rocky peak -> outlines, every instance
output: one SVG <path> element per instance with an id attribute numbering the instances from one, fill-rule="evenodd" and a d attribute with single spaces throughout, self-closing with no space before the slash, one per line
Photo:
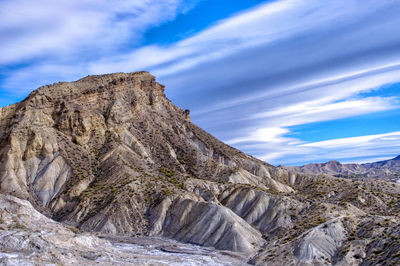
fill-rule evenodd
<path id="1" fill-rule="evenodd" d="M 325 164 L 335 166 L 336 165 L 340 165 L 340 162 L 339 162 L 335 160 L 330 160 L 332 161 L 329 161 Z"/>
<path id="2" fill-rule="evenodd" d="M 164 108 L 173 106 L 165 96 L 164 91 L 164 86 L 156 82 L 155 77 L 149 73 L 142 71 L 143 72 L 109 74 L 105 75 L 88 76 L 75 82 L 61 82 L 41 87 L 30 94 L 25 100 L 18 104 L 3 108 L 1 110 L 0 116 L 5 118 L 2 121 L 4 125 L 0 124 L 0 129 L 3 132 L 7 130 L 6 126 L 4 122 L 8 119 L 7 125 L 17 126 L 17 132 L 21 127 L 25 128 L 31 125 L 51 126 L 64 130 L 74 131 L 74 128 L 79 127 L 83 130 L 88 129 L 89 124 L 88 120 L 104 120 L 97 115 L 101 115 L 105 118 L 107 123 L 119 123 L 125 121 L 123 118 L 130 119 L 123 114 L 128 115 L 132 113 L 131 109 L 138 108 L 146 108 L 145 106 Z"/>
<path id="3" fill-rule="evenodd" d="M 43 86 L 31 93 L 25 101 L 29 101 L 38 96 L 44 96 L 50 99 L 56 99 L 63 98 L 70 99 L 83 95 L 101 93 L 107 92 L 117 94 L 128 91 L 140 89 L 150 91 L 159 94 L 163 94 L 164 90 L 164 86 L 156 82 L 155 77 L 148 72 L 144 71 L 139 72 L 125 73 L 118 73 L 102 75 L 90 75 L 74 82 L 60 82 Z"/>

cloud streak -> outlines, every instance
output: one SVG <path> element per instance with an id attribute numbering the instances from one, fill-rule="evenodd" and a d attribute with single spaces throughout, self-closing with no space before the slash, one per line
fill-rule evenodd
<path id="1" fill-rule="evenodd" d="M 0 15 L 2 19 L 0 26 L 1 39 L 0 46 L 1 55 L 0 64 L 15 63 L 24 60 L 42 56 L 47 57 L 65 55 L 70 56 L 79 53 L 80 57 L 84 52 L 98 56 L 105 53 L 109 53 L 118 48 L 127 41 L 136 41 L 147 28 L 172 19 L 180 12 L 186 11 L 181 1 L 177 0 L 161 1 L 157 0 L 141 1 L 127 1 L 117 0 L 112 3 L 103 0 L 97 1 L 90 0 L 74 1 L 61 0 L 57 1 L 44 0 L 32 1 L 23 0 L 11 1 L 6 0 L 0 3 Z"/>
<path id="2" fill-rule="evenodd" d="M 258 158 L 277 164 L 281 164 L 280 158 L 286 158 L 285 164 L 290 165 L 295 165 L 304 164 L 310 162 L 324 162 L 330 160 L 339 160 L 342 162 L 353 162 L 357 163 L 364 162 L 369 162 L 377 160 L 389 159 L 398 155 L 400 148 L 400 131 L 381 134 L 369 135 L 346 138 L 333 139 L 317 142 L 312 142 L 304 143 L 294 139 L 286 138 L 278 142 L 257 142 L 246 144 L 242 146 L 249 150 L 263 151 L 256 154 Z M 292 157 L 286 157 L 289 153 Z"/>
<path id="3" fill-rule="evenodd" d="M 0 27 L 0 74 L 5 77 L 0 87 L 14 96 L 21 96 L 41 85 L 63 80 L 74 80 L 85 74 L 89 74 L 88 63 L 104 56 L 110 57 L 118 54 L 127 49 L 135 49 L 140 46 L 143 34 L 149 29 L 174 19 L 178 14 L 187 12 L 196 5 L 197 0 L 184 1 L 180 0 L 163 0 L 129 1 L 117 0 L 112 2 L 103 0 L 96 1 L 90 0 L 75 1 L 63 0 L 58 1 L 44 0 L 30 1 L 26 0 L 6 1 L 0 1 L 0 14 L 1 18 Z"/>
<path id="4" fill-rule="evenodd" d="M 368 157 L 372 158 L 377 157 L 388 159 L 398 155 L 398 151 L 400 150 L 400 131 L 381 134 L 369 135 L 347 138 L 335 139 L 323 141 L 304 144 L 299 145 L 299 148 L 310 148 L 313 153 L 310 155 L 309 159 L 314 160 L 321 158 L 326 158 L 329 153 L 329 158 L 338 158 L 345 162 L 349 161 L 362 162 Z M 355 159 L 353 158 L 362 158 L 360 159 Z"/>

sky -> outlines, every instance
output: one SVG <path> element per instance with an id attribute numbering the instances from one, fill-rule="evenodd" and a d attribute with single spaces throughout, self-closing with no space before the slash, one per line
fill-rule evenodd
<path id="1" fill-rule="evenodd" d="M 38 87 L 60 81 L 73 81 L 88 75 L 146 70 L 156 76 L 158 81 L 166 86 L 166 96 L 179 107 L 191 110 L 192 121 L 222 141 L 274 165 L 297 165 L 335 160 L 345 163 L 361 163 L 390 159 L 400 154 L 400 15 L 400 0 L 284 0 L 266 1 L 244 0 L 67 0 L 1 0 L 0 8 L 0 107 L 20 101 Z"/>

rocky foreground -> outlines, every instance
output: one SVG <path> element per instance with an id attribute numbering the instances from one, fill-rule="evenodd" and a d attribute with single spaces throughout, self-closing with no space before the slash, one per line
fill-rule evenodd
<path id="1" fill-rule="evenodd" d="M 217 263 L 243 264 L 242 257 L 249 263 L 269 265 L 369 265 L 379 264 L 395 265 L 400 263 L 400 185 L 378 180 L 364 182 L 321 175 L 310 175 L 275 167 L 243 153 L 219 141 L 190 122 L 188 113 L 173 105 L 164 95 L 164 88 L 148 72 L 136 72 L 87 77 L 73 83 L 58 83 L 40 88 L 19 103 L 0 109 L 0 191 L 3 195 L 1 207 L 11 201 L 22 208 L 29 208 L 27 201 L 38 211 L 52 219 L 45 218 L 36 213 L 38 222 L 19 222 L 18 208 L 5 207 L 1 214 L 2 237 L 22 235 L 20 242 L 10 242 L 10 246 L 1 246 L 2 259 L 11 261 L 16 257 L 21 260 L 68 264 L 68 259 L 82 260 L 82 254 L 67 250 L 80 245 L 94 261 L 109 258 L 103 263 L 141 263 L 134 259 L 152 257 L 138 247 L 134 239 L 152 238 L 156 244 L 160 238 L 212 248 L 200 253 Z M 39 252 L 29 245 L 25 252 L 16 254 L 11 247 L 13 243 L 31 243 L 50 235 L 54 236 L 46 250 Z M 42 222 L 61 229 L 38 230 Z M 187 253 L 179 259 L 190 261 L 195 255 Z M 214 256 L 210 255 L 213 249 L 225 251 Z M 58 255 L 51 256 L 53 248 Z M 73 258 L 63 258 L 71 253 Z M 66 252 L 61 251 L 65 242 Z M 128 243 L 121 245 L 121 239 Z"/>
<path id="2" fill-rule="evenodd" d="M 123 264 L 140 265 L 238 265 L 245 265 L 246 261 L 242 258 L 233 258 L 230 254 L 224 255 L 214 250 L 186 244 L 182 244 L 164 239 L 156 238 L 133 239 L 129 241 L 125 238 L 118 238 L 108 239 L 100 238 L 90 233 L 81 232 L 74 227 L 70 227 L 54 221 L 37 212 L 28 201 L 18 199 L 12 196 L 0 195 L 0 213 L 1 217 L 0 232 L 0 265 L 61 265 L 119 265 Z"/>

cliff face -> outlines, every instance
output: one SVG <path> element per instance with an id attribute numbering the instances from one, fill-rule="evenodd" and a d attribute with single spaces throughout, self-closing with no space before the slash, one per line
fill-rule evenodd
<path id="1" fill-rule="evenodd" d="M 381 182 L 364 183 L 326 177 L 308 176 L 274 167 L 241 152 L 219 141 L 189 121 L 189 114 L 171 103 L 164 95 L 164 86 L 158 84 L 153 76 L 146 72 L 136 72 L 87 77 L 72 83 L 59 83 L 39 88 L 20 103 L 0 109 L 0 192 L 31 201 L 36 209 L 54 219 L 83 230 L 112 235 L 134 236 L 138 235 L 163 236 L 185 242 L 243 253 L 255 263 L 279 261 L 287 263 L 325 263 L 353 261 L 343 251 L 350 242 L 348 235 L 374 219 L 370 214 L 388 217 L 394 223 L 398 223 L 400 186 Z M 364 252 L 359 261 L 369 258 L 369 240 L 362 245 Z M 399 251 L 399 247 L 389 249 L 382 256 L 390 256 Z M 370 226 L 368 230 L 375 230 L 376 226 Z M 398 235 L 398 230 L 392 233 Z"/>

